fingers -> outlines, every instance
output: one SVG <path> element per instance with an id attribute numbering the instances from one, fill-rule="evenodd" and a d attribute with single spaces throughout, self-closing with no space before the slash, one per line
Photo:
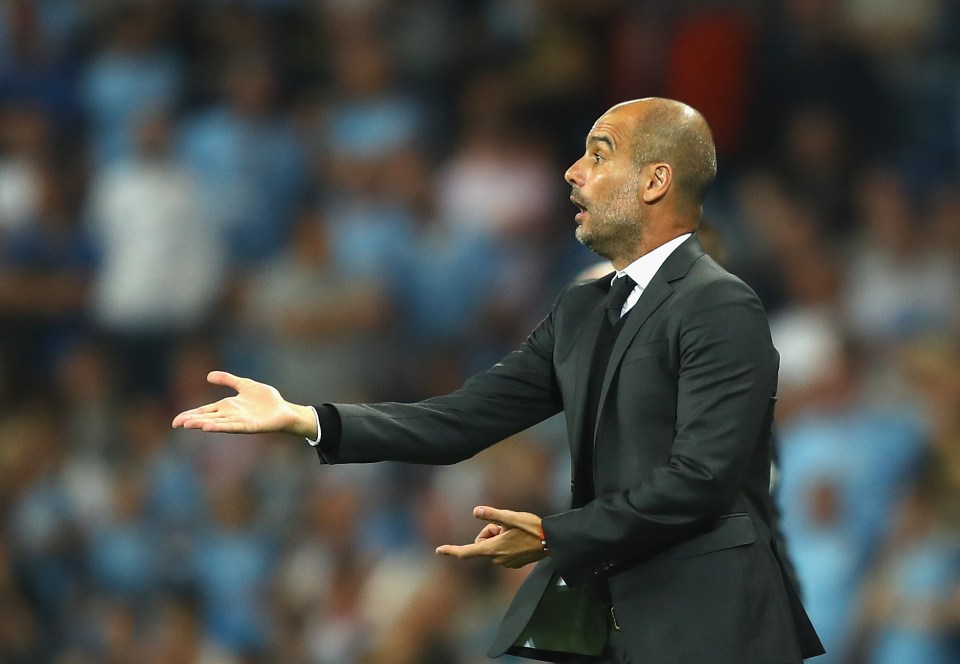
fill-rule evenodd
<path id="1" fill-rule="evenodd" d="M 541 518 L 529 512 L 518 512 L 493 508 L 488 506 L 477 506 L 473 512 L 474 517 L 483 520 L 500 525 L 507 529 L 518 529 L 532 536 L 539 535 L 541 527 Z"/>
<path id="2" fill-rule="evenodd" d="M 190 410 L 184 411 L 178 414 L 172 421 L 172 427 L 176 428 L 181 427 L 190 428 L 185 426 L 186 422 L 192 419 L 195 415 L 200 414 L 200 408 L 196 408 Z"/>
<path id="3" fill-rule="evenodd" d="M 542 551 L 503 550 L 494 547 L 491 540 L 485 540 L 478 543 L 466 545 L 442 545 L 435 550 L 437 554 L 463 559 L 482 557 L 497 565 L 512 569 L 520 568 L 532 562 L 536 562 L 544 557 Z"/>
<path id="4" fill-rule="evenodd" d="M 248 398 L 250 393 L 256 393 L 256 390 L 249 390 L 246 395 L 240 393 L 242 389 L 246 389 L 260 385 L 251 379 L 240 377 L 224 371 L 211 371 L 207 376 L 208 383 L 226 387 L 237 391 L 238 395 L 182 412 L 173 419 L 172 424 L 173 428 L 198 429 L 205 431 L 236 433 L 251 433 L 259 427 L 258 421 L 244 416 L 244 408 L 238 408 L 237 404 Z"/>
<path id="5" fill-rule="evenodd" d="M 483 528 L 475 539 L 475 543 L 500 535 L 503 529 L 499 524 L 489 523 Z"/>
<path id="6" fill-rule="evenodd" d="M 174 427 L 181 427 L 185 429 L 198 429 L 202 428 L 203 424 L 209 420 L 209 417 L 204 417 L 196 413 L 188 411 L 179 415 L 174 419 L 173 424 Z"/>
<path id="7" fill-rule="evenodd" d="M 195 416 L 185 419 L 178 425 L 185 429 L 197 429 L 207 432 L 236 433 L 246 433 L 250 430 L 247 423 L 230 418 L 224 417 Z"/>
<path id="8" fill-rule="evenodd" d="M 436 549 L 436 553 L 440 555 L 446 555 L 462 559 L 467 559 L 477 557 L 491 556 L 491 552 L 487 540 L 481 542 L 467 545 L 442 545 Z"/>
<path id="9" fill-rule="evenodd" d="M 463 559 L 478 557 L 485 557 L 495 564 L 510 568 L 518 568 L 543 558 L 544 554 L 540 541 L 540 517 L 530 513 L 501 510 L 487 506 L 477 506 L 473 512 L 475 518 L 489 521 L 481 530 L 471 545 L 442 545 L 436 549 L 436 553 Z"/>
<path id="10" fill-rule="evenodd" d="M 190 421 L 195 419 L 197 415 L 204 415 L 217 412 L 220 408 L 223 400 L 217 402 L 184 411 L 177 415 L 172 422 L 172 426 L 175 428 L 181 427 L 186 428 L 202 428 L 195 423 Z M 209 383 L 216 385 L 221 385 L 238 391 L 239 386 L 244 379 L 223 371 L 213 371 L 208 374 L 207 379 Z"/>
<path id="11" fill-rule="evenodd" d="M 221 402 L 217 402 L 184 411 L 177 415 L 171 424 L 174 428 L 184 426 L 185 422 L 194 419 L 200 415 L 207 415 L 219 412 Z M 193 427 L 184 427 L 188 429 Z"/>
<path id="12" fill-rule="evenodd" d="M 245 432 L 249 430 L 249 421 L 238 417 L 224 408 L 226 404 L 222 401 L 185 411 L 176 416 L 172 424 L 175 427 L 181 427 L 185 429 L 200 429 L 204 431 L 239 432 Z"/>
<path id="13" fill-rule="evenodd" d="M 219 421 L 209 421 L 203 422 L 199 428 L 205 432 L 234 433 L 248 433 L 248 428 L 244 423 L 228 420 L 223 420 Z"/>

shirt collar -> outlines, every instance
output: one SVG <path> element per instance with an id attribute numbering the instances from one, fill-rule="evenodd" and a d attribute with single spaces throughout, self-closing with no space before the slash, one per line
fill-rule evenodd
<path id="1" fill-rule="evenodd" d="M 623 269 L 616 272 L 613 279 L 626 275 L 631 277 L 637 285 L 644 289 L 646 289 L 653 277 L 667 259 L 692 233 L 686 233 L 663 244 L 637 259 Z"/>

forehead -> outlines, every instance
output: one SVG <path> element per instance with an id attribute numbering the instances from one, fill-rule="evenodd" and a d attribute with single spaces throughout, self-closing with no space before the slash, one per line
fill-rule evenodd
<path id="1" fill-rule="evenodd" d="M 627 144 L 629 136 L 633 133 L 634 117 L 615 108 L 609 111 L 597 119 L 587 136 L 587 143 L 605 139 L 609 140 L 614 148 Z"/>

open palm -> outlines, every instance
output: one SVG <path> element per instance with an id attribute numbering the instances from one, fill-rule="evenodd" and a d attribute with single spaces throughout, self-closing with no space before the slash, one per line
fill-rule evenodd
<path id="1" fill-rule="evenodd" d="M 316 430 L 310 410 L 287 402 L 274 387 L 222 371 L 213 371 L 207 375 L 208 382 L 236 390 L 237 394 L 212 403 L 182 412 L 174 418 L 172 426 L 190 429 L 200 429 L 206 432 L 240 433 L 263 433 L 280 432 L 311 436 L 310 424 Z"/>

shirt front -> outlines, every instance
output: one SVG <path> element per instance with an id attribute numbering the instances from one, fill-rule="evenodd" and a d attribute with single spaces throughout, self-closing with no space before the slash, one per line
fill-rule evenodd
<path id="1" fill-rule="evenodd" d="M 622 270 L 618 270 L 611 281 L 624 276 L 629 276 L 637 285 L 627 298 L 620 313 L 621 317 L 627 313 L 638 301 L 643 292 L 648 286 L 656 273 L 671 254 L 693 234 L 686 233 L 663 244 L 637 259 Z"/>

